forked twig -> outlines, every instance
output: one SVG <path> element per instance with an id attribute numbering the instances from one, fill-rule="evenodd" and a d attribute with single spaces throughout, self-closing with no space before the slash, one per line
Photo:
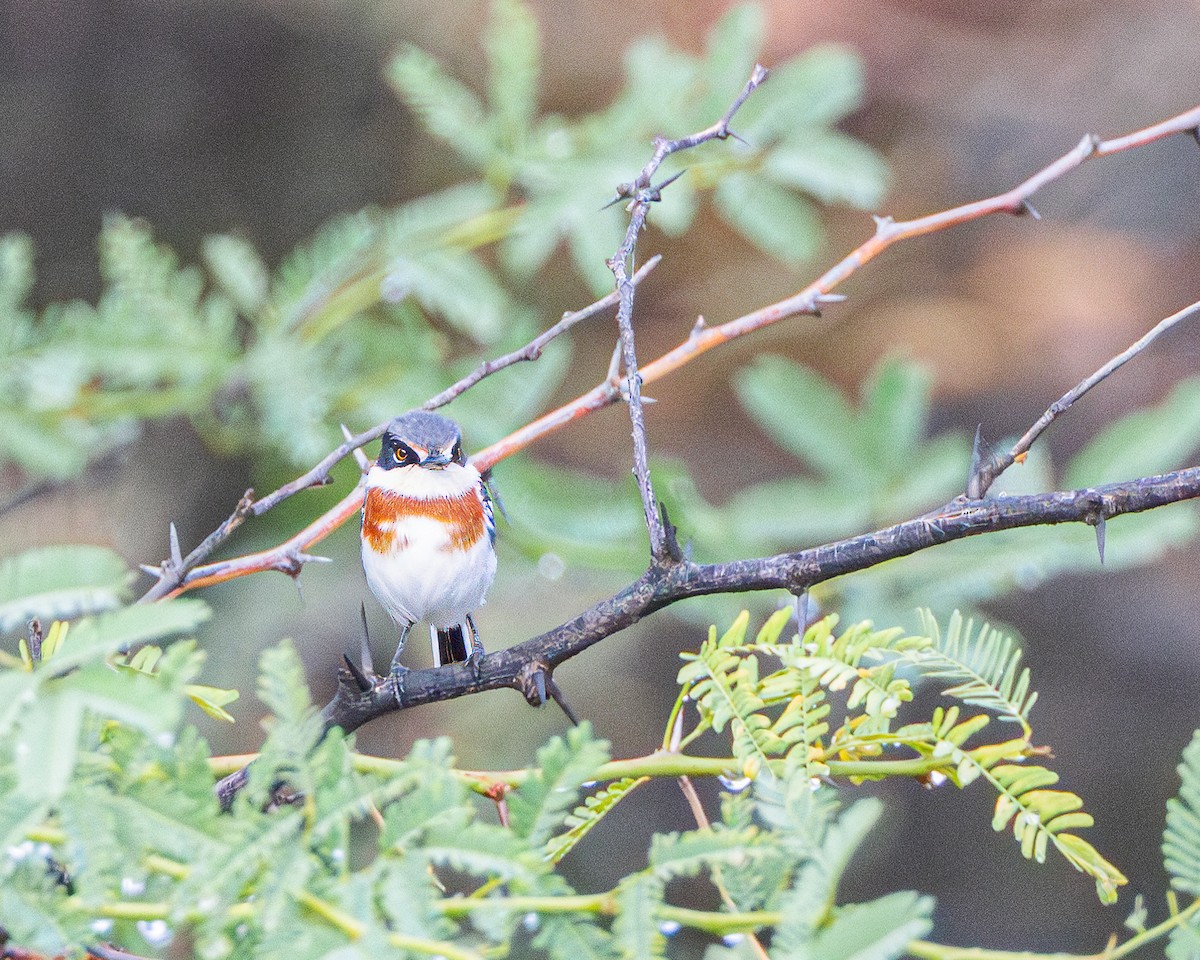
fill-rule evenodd
<path id="1" fill-rule="evenodd" d="M 1200 311 L 1200 300 L 1164 319 L 1132 345 L 1082 381 L 1052 404 L 1008 452 L 980 458 L 968 480 L 967 497 L 973 499 L 982 498 L 994 482 L 1007 468 L 1025 456 L 1040 434 L 1078 399 L 1179 323 Z"/>
<path id="2" fill-rule="evenodd" d="M 661 200 L 661 190 L 679 175 L 655 187 L 650 181 L 666 157 L 675 152 L 694 147 L 714 139 L 724 139 L 730 136 L 729 124 L 736 112 L 749 96 L 768 77 L 768 70 L 756 64 L 749 80 L 722 118 L 708 128 L 678 139 L 656 138 L 654 154 L 633 182 L 619 186 L 617 195 L 631 197 L 630 221 L 621 245 L 607 263 L 613 273 L 619 300 L 617 315 L 622 360 L 625 373 L 625 395 L 632 427 L 633 469 L 643 504 L 645 522 L 649 534 L 651 555 L 655 563 L 669 563 L 673 558 L 667 548 L 667 534 L 660 517 L 649 468 L 644 411 L 633 324 L 634 285 L 627 271 L 635 256 L 638 237 L 645 224 L 652 203 Z"/>
<path id="3" fill-rule="evenodd" d="M 1200 125 L 1200 105 L 1171 118 L 1117 138 L 1101 141 L 1089 134 L 1076 147 L 1009 191 L 909 221 L 878 219 L 875 234 L 798 293 L 717 326 L 695 325 L 684 342 L 639 369 L 642 383 L 652 383 L 686 365 L 709 350 L 800 313 L 817 313 L 823 303 L 837 299 L 832 290 L 895 243 L 933 233 L 996 213 L 1027 213 L 1029 200 L 1036 191 L 1083 164 L 1088 159 L 1136 149 L 1177 133 L 1190 133 Z M 353 516 L 361 506 L 361 491 L 355 489 L 330 510 L 275 549 L 192 570 L 170 594 L 273 568 L 292 551 L 309 547 Z M 481 472 L 546 435 L 621 399 L 620 382 L 611 376 L 586 393 L 535 420 L 472 456 L 471 461 Z M 345 444 L 329 456 L 344 456 L 350 449 Z"/>

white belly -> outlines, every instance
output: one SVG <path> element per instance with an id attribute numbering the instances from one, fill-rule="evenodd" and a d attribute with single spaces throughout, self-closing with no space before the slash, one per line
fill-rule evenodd
<path id="1" fill-rule="evenodd" d="M 435 627 L 447 627 L 463 623 L 468 615 L 484 604 L 486 594 L 495 576 L 496 556 L 486 535 L 467 551 L 449 550 L 444 526 L 438 522 L 422 517 L 405 517 L 397 523 L 396 539 L 405 545 L 384 554 L 377 553 L 365 544 L 362 553 L 364 571 L 371 590 L 393 619 L 401 623 L 424 621 Z"/>

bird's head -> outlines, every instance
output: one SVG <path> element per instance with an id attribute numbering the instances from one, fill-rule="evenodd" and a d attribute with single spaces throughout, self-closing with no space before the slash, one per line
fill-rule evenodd
<path id="1" fill-rule="evenodd" d="M 377 465 L 386 470 L 414 466 L 425 469 L 440 470 L 451 464 L 465 465 L 466 459 L 462 446 L 461 432 L 456 423 L 437 414 L 422 410 L 413 410 L 395 419 L 388 426 L 382 437 L 382 445 Z"/>

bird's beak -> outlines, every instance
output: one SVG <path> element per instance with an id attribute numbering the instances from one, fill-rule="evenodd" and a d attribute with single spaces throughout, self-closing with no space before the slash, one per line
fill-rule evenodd
<path id="1" fill-rule="evenodd" d="M 431 451 L 421 462 L 421 466 L 433 468 L 442 468 L 453 462 L 453 458 L 448 451 Z"/>

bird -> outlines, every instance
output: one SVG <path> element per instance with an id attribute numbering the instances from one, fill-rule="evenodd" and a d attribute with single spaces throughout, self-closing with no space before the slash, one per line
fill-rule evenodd
<path id="1" fill-rule="evenodd" d="M 361 530 L 363 568 L 371 591 L 399 627 L 399 639 L 390 674 L 398 683 L 406 670 L 400 662 L 407 635 L 416 622 L 429 623 L 435 666 L 469 661 L 477 672 L 484 651 L 471 614 L 484 604 L 496 572 L 495 525 L 492 501 L 479 471 L 466 460 L 459 425 L 444 416 L 415 409 L 391 421 L 383 434 L 380 454 L 367 473 Z"/>

